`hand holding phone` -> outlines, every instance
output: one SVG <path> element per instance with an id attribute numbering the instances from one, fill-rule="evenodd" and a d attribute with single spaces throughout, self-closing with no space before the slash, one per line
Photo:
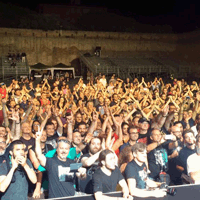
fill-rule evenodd
<path id="1" fill-rule="evenodd" d="M 174 136 L 172 135 L 166 135 L 164 136 L 165 140 L 174 140 Z"/>

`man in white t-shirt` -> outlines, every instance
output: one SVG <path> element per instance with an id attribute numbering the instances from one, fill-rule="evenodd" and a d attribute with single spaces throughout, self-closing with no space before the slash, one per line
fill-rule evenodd
<path id="1" fill-rule="evenodd" d="M 188 174 L 194 182 L 196 184 L 200 184 L 200 135 L 198 134 L 196 138 L 196 153 L 193 154 L 188 157 L 187 162 L 187 168 Z"/>

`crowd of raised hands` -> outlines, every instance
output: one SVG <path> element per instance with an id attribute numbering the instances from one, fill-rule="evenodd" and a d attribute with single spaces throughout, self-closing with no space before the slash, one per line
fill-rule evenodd
<path id="1" fill-rule="evenodd" d="M 164 112 L 173 111 L 173 120 L 179 121 L 183 119 L 187 121 L 192 117 L 195 121 L 196 113 L 200 112 L 199 99 L 200 101 L 199 85 L 194 81 L 190 85 L 184 80 L 178 80 L 174 79 L 172 83 L 164 83 L 162 79 L 155 78 L 153 82 L 145 82 L 143 77 L 140 83 L 136 78 L 132 82 L 128 79 L 124 81 L 114 76 L 106 84 L 102 84 L 101 77 L 97 77 L 94 82 L 89 81 L 85 84 L 81 78 L 77 84 L 70 89 L 65 80 L 61 78 L 54 81 L 51 80 L 51 85 L 47 79 L 43 81 L 35 87 L 33 86 L 33 82 L 26 80 L 25 82 L 21 81 L 13 80 L 11 84 L 7 86 L 3 85 L 0 92 L 2 93 L 1 103 L 4 113 L 4 124 L 12 130 L 11 121 L 19 122 L 27 121 L 32 125 L 36 119 L 42 122 L 46 117 L 57 116 L 61 118 L 66 118 L 66 113 L 71 112 L 75 119 L 77 115 L 81 114 L 81 121 L 83 121 L 89 125 L 92 120 L 92 115 L 94 111 L 98 113 L 100 121 L 103 122 L 110 113 L 121 116 L 124 122 L 133 121 L 135 111 L 140 112 L 142 116 L 149 120 L 154 120 L 159 113 Z M 64 129 L 67 127 L 67 123 L 63 124 Z M 6 95 L 2 91 L 6 89 Z M 187 111 L 187 115 L 183 114 Z"/>
<path id="2" fill-rule="evenodd" d="M 119 150 L 121 146 L 129 141 L 130 137 L 128 133 L 128 128 L 133 126 L 138 129 L 139 134 L 146 134 L 147 128 L 143 122 L 148 122 L 151 127 L 161 130 L 164 126 L 167 133 L 176 121 L 183 121 L 185 125 L 184 129 L 190 129 L 195 123 L 197 114 L 200 113 L 200 107 L 199 103 L 200 99 L 200 84 L 194 81 L 189 85 L 184 79 L 180 80 L 175 79 L 165 83 L 160 77 L 146 83 L 143 77 L 140 82 L 136 77 L 132 82 L 128 77 L 125 81 L 113 75 L 108 81 L 104 76 L 99 75 L 94 80 L 84 81 L 80 78 L 77 84 L 70 87 L 64 77 L 57 78 L 54 80 L 50 79 L 41 80 L 36 86 L 32 80 L 13 80 L 9 85 L 1 84 L 0 92 L 1 98 L 1 107 L 2 117 L 1 122 L 6 131 L 2 131 L 0 126 L 0 136 L 5 136 L 7 146 L 13 141 L 22 138 L 26 141 L 30 141 L 32 138 L 40 141 L 44 129 L 46 137 L 45 142 L 49 139 L 49 143 L 54 149 L 57 146 L 53 143 L 55 132 L 59 138 L 65 137 L 72 143 L 78 153 L 82 152 L 94 136 L 99 136 L 102 140 L 101 149 L 110 149 L 119 157 L 120 155 Z M 16 161 L 12 159 L 13 166 L 17 167 L 18 163 L 25 165 L 25 157 Z M 34 160 L 31 153 L 29 155 L 35 170 L 39 165 Z M 146 141 L 148 154 L 155 147 Z M 37 187 L 32 197 L 39 197 Z M 33 148 L 32 142 L 26 147 L 29 149 Z M 52 122 L 54 125 L 53 130 L 49 130 Z M 176 141 L 176 137 L 171 139 Z M 160 142 L 165 142 L 160 140 L 156 145 Z M 77 131 L 80 135 L 76 134 Z"/>

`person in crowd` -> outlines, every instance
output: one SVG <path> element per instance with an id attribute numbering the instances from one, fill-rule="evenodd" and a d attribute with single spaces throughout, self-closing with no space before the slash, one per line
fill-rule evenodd
<path id="1" fill-rule="evenodd" d="M 187 170 L 188 174 L 191 178 L 195 184 L 199 184 L 200 182 L 200 136 L 199 133 L 196 137 L 196 153 L 193 154 L 188 157 L 187 162 Z"/>
<path id="2" fill-rule="evenodd" d="M 120 153 L 126 146 L 133 146 L 137 141 L 139 137 L 139 135 L 138 128 L 134 127 L 135 126 L 131 126 L 128 128 L 129 140 L 126 144 L 125 142 L 121 147 L 120 145 L 119 151 L 120 149 Z"/>
<path id="3" fill-rule="evenodd" d="M 195 142 L 196 144 L 195 139 L 194 132 L 190 129 L 186 130 L 183 133 L 184 144 L 185 146 L 180 150 L 179 155 L 177 158 L 177 161 L 176 165 L 177 169 L 181 172 L 181 174 L 187 175 L 188 174 L 187 169 L 187 160 L 189 156 L 195 153 Z"/>
<path id="4" fill-rule="evenodd" d="M 120 159 L 119 163 L 120 170 L 124 173 L 127 163 L 133 159 L 133 155 L 130 148 L 139 142 L 146 143 L 148 156 L 152 154 L 160 148 L 165 149 L 167 153 L 167 162 L 169 175 L 172 179 L 173 184 L 181 184 L 179 180 L 183 171 L 181 169 L 186 169 L 186 158 L 194 151 L 195 142 L 190 141 L 190 136 L 185 138 L 185 132 L 182 136 L 183 131 L 191 127 L 195 132 L 195 137 L 200 131 L 200 126 L 198 121 L 200 112 L 200 107 L 199 103 L 200 97 L 199 84 L 196 82 L 188 83 L 184 80 L 174 80 L 173 83 L 165 81 L 157 77 L 153 81 L 146 82 L 143 77 L 140 82 L 139 78 L 123 80 L 113 75 L 108 85 L 103 85 L 100 80 L 105 78 L 101 75 L 95 79 L 86 81 L 80 79 L 77 84 L 71 84 L 72 79 L 68 82 L 64 76 L 59 73 L 59 78 L 50 77 L 43 79 L 38 83 L 28 78 L 22 80 L 14 79 L 2 86 L 3 90 L 0 91 L 0 116 L 2 112 L 0 132 L 2 155 L 2 162 L 8 157 L 10 145 L 12 141 L 20 139 L 24 141 L 29 149 L 28 158 L 35 150 L 35 136 L 39 129 L 43 128 L 46 132 L 47 138 L 45 142 L 40 143 L 42 149 L 51 146 L 45 156 L 53 158 L 57 156 L 57 142 L 62 139 L 70 141 L 71 145 L 67 158 L 77 162 L 83 161 L 83 165 L 87 168 L 87 175 L 89 170 L 93 165 L 87 167 L 87 159 L 93 158 L 93 143 L 96 152 L 100 141 L 105 141 L 105 148 L 112 149 Z M 151 166 L 153 161 L 148 163 L 146 160 L 146 165 L 149 169 L 151 174 L 155 172 Z M 155 130 L 159 130 L 159 141 L 153 139 Z M 174 135 L 174 140 L 165 139 L 165 135 Z M 38 186 L 33 196 L 38 197 Z M 35 162 L 33 158 L 31 161 L 35 169 Z M 4 153 L 4 141 L 6 141 L 6 148 Z M 80 191 L 79 185 L 76 185 L 77 191 Z M 100 160 L 97 158 L 95 164 Z M 96 137 L 101 139 L 92 139 Z M 187 171 L 183 173 L 187 175 Z"/>
<path id="5" fill-rule="evenodd" d="M 28 181 L 29 181 L 34 184 L 36 183 L 37 179 L 36 175 L 33 169 L 31 162 L 27 158 L 27 152 L 25 151 L 26 147 L 26 146 L 23 142 L 19 140 L 15 140 L 15 141 L 11 143 L 10 152 L 9 150 L 10 155 L 5 162 L 0 165 L 0 195 L 2 200 L 5 199 L 17 199 L 27 199 L 28 193 Z"/>
<path id="6" fill-rule="evenodd" d="M 133 160 L 127 164 L 124 174 L 127 182 L 128 183 L 129 191 L 132 196 L 143 197 L 141 198 L 151 197 L 155 197 L 160 198 L 165 196 L 167 193 L 161 190 L 148 190 L 148 187 L 154 188 L 158 188 L 161 184 L 160 182 L 156 182 L 149 179 L 148 176 L 148 168 L 145 163 L 146 163 L 147 155 L 146 145 L 143 143 L 136 143 L 132 148 Z"/>
<path id="7" fill-rule="evenodd" d="M 83 165 L 87 170 L 87 178 L 84 180 L 80 180 L 79 185 L 80 185 L 79 187 L 80 191 L 89 194 L 93 194 L 92 180 L 92 176 L 95 171 L 98 167 L 98 163 L 99 155 L 104 148 L 105 148 L 102 143 L 101 139 L 97 137 L 94 137 L 90 140 L 89 145 L 89 153 L 85 154 L 84 153 L 80 159 L 80 160 Z"/>
<path id="8" fill-rule="evenodd" d="M 99 156 L 99 162 L 101 167 L 95 171 L 92 179 L 94 196 L 96 200 L 99 200 L 103 198 L 112 200 L 123 199 L 134 199 L 129 195 L 129 191 L 126 182 L 119 169 L 116 165 L 116 157 L 114 152 L 108 149 L 102 150 Z M 123 197 L 124 198 L 114 197 L 109 197 L 103 194 L 104 193 L 116 191 L 116 187 L 118 183 L 122 187 Z"/>
<path id="9" fill-rule="evenodd" d="M 148 187 L 154 188 L 158 188 L 161 184 L 161 183 L 153 181 L 152 180 L 148 178 L 148 168 L 145 163 L 146 163 L 147 155 L 146 145 L 143 143 L 141 143 L 140 142 L 135 144 L 132 148 L 133 160 L 127 164 L 126 168 L 124 172 L 127 183 L 128 183 L 129 191 L 132 196 L 143 197 L 143 198 L 150 197 L 156 197 L 160 198 L 165 196 L 167 193 L 161 190 L 148 190 Z"/>
<path id="10" fill-rule="evenodd" d="M 123 175 L 124 175 L 124 172 L 126 167 L 128 163 L 132 161 L 133 157 L 132 150 L 132 146 L 126 146 L 120 153 L 118 161 L 118 165 L 120 170 Z"/>
<path id="11" fill-rule="evenodd" d="M 56 134 L 55 135 L 55 130 L 54 125 L 55 127 L 54 123 L 53 123 L 50 121 L 48 121 L 45 126 L 45 128 L 47 135 L 47 139 L 46 143 L 52 145 L 53 148 L 56 148 L 56 141 L 59 136 Z"/>
<path id="12" fill-rule="evenodd" d="M 176 137 L 173 135 L 171 135 L 170 141 L 167 137 L 167 135 L 163 136 L 160 131 L 159 129 L 153 129 L 151 132 L 150 138 L 152 142 L 147 146 L 148 156 L 148 160 L 149 168 L 150 172 L 149 177 L 156 181 L 160 181 L 160 174 L 167 173 L 168 173 L 168 153 L 169 149 L 177 148 L 176 147 L 176 143 L 175 145 Z M 168 179 L 168 183 L 169 185 L 169 181 Z"/>
<path id="13" fill-rule="evenodd" d="M 35 144 L 35 138 L 32 137 L 31 127 L 29 123 L 25 122 L 24 123 L 23 122 L 21 126 L 22 136 L 21 135 L 20 139 L 26 146 L 26 150 L 27 150 L 34 146 Z"/>
<path id="14" fill-rule="evenodd" d="M 60 197 L 73 196 L 75 195 L 74 180 L 74 173 L 70 171 L 70 164 L 75 163 L 74 161 L 68 158 L 67 158 L 71 145 L 71 143 L 66 139 L 62 139 L 58 141 L 56 150 L 56 154 L 53 158 L 49 158 L 45 157 L 41 150 L 40 143 L 41 132 L 36 133 L 36 154 L 40 163 L 47 171 L 48 178 L 49 182 L 48 189 L 49 187 L 49 198 L 56 198 Z M 77 178 L 86 178 L 86 169 L 81 167 L 80 167 L 76 173 Z"/>
<path id="15" fill-rule="evenodd" d="M 196 116 L 195 125 L 191 127 L 191 130 L 194 132 L 195 136 L 195 138 L 198 134 L 197 127 L 198 124 L 200 124 L 200 114 L 197 114 Z"/>

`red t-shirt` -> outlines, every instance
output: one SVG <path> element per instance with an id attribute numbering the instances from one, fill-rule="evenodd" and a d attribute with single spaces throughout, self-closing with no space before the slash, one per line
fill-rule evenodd
<path id="1" fill-rule="evenodd" d="M 0 93 L 2 94 L 2 98 L 5 98 L 6 96 L 6 88 L 2 89 L 4 88 L 0 88 Z"/>
<path id="2" fill-rule="evenodd" d="M 43 100 L 41 99 L 40 98 L 41 106 L 43 105 Z M 47 101 L 47 104 L 50 104 L 50 102 L 47 98 L 48 103 Z"/>
<path id="3" fill-rule="evenodd" d="M 118 138 L 119 138 L 117 134 L 115 133 L 114 132 L 113 136 L 115 139 L 114 144 Z M 115 152 L 118 157 L 119 157 L 119 154 L 120 152 L 118 148 Z"/>

